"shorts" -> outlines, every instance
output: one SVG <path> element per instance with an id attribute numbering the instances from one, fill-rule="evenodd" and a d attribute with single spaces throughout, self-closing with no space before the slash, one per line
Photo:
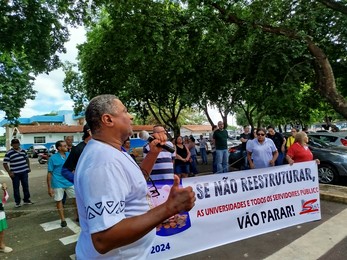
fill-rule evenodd
<path id="1" fill-rule="evenodd" d="M 186 173 L 188 174 L 190 172 L 189 170 L 189 166 L 188 164 L 185 164 L 181 165 L 175 165 L 175 174 L 179 174 Z"/>
<path id="2" fill-rule="evenodd" d="M 0 232 L 1 232 L 7 229 L 8 227 L 6 219 L 6 216 L 4 211 L 0 211 Z"/>
<path id="3" fill-rule="evenodd" d="M 62 200 L 64 195 L 64 190 L 69 198 L 75 198 L 75 195 L 74 186 L 71 186 L 67 188 L 54 188 L 54 200 L 56 201 L 60 201 Z"/>

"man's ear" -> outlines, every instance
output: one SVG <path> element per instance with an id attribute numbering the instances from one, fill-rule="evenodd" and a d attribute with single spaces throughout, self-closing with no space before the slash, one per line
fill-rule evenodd
<path id="1" fill-rule="evenodd" d="M 102 122 L 106 125 L 112 124 L 113 121 L 111 116 L 108 114 L 104 114 L 101 119 Z"/>

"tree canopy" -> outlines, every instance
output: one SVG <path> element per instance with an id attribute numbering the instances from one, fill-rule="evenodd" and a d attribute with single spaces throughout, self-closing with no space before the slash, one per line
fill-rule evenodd
<path id="1" fill-rule="evenodd" d="M 347 1 L 305 0 L 294 1 L 272 0 L 240 0 L 236 1 L 218 0 L 155 1 L 147 0 L 110 1 L 106 0 L 84 1 L 51 0 L 47 1 L 32 0 L 27 1 L 4 1 L 0 3 L 0 33 L 5 36 L 0 39 L 0 109 L 6 112 L 7 118 L 16 118 L 27 100 L 36 96 L 31 86 L 36 73 L 47 72 L 61 65 L 57 53 L 65 51 L 63 45 L 68 38 L 67 24 L 84 24 L 88 30 L 87 42 L 79 46 L 79 59 L 78 70 L 71 64 L 65 64 L 66 77 L 64 81 L 64 88 L 71 96 L 80 111 L 92 96 L 104 93 L 113 93 L 120 97 L 128 107 L 145 119 L 150 113 L 157 121 L 179 130 L 179 118 L 183 109 L 192 108 L 206 112 L 209 122 L 213 124 L 207 113 L 207 106 L 213 106 L 219 109 L 226 126 L 228 114 L 242 110 L 251 125 L 268 120 L 279 124 L 299 122 L 303 124 L 315 120 L 318 111 L 328 111 L 332 108 L 347 119 L 346 83 L 347 51 Z"/>
<path id="2" fill-rule="evenodd" d="M 38 0 L 12 0 L 10 1 L 0 1 L 0 98 L 0 110 L 4 111 L 8 119 L 12 120 L 20 117 L 20 109 L 24 107 L 27 100 L 35 98 L 35 92 L 33 89 L 33 82 L 37 73 L 48 72 L 59 67 L 61 65 L 57 54 L 65 52 L 64 44 L 68 39 L 69 35 L 67 25 L 71 25 L 80 24 L 87 21 L 87 3 L 84 1 L 48 0 L 44 1 Z"/>
<path id="3" fill-rule="evenodd" d="M 109 92 L 115 93 L 126 101 L 141 114 L 152 113 L 158 120 L 174 128 L 180 112 L 183 108 L 195 105 L 207 113 L 207 106 L 214 106 L 218 108 L 226 125 L 226 116 L 241 107 L 251 125 L 255 123 L 252 117 L 256 114 L 258 122 L 265 116 L 278 123 L 298 122 L 302 124 L 312 122 L 314 111 L 322 107 L 322 103 L 327 102 L 337 111 L 347 119 L 347 103 L 344 96 L 346 77 L 343 73 L 346 66 L 346 21 L 344 11 L 344 4 L 331 1 L 217 1 L 197 0 L 183 1 L 184 5 L 171 1 L 133 1 L 106 3 L 99 19 L 89 32 L 88 42 L 80 47 L 80 67 L 87 97 Z M 211 124 L 215 123 L 208 117 Z"/>

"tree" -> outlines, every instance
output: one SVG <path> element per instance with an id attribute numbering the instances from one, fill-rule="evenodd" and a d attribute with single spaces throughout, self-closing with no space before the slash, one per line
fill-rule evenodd
<path id="1" fill-rule="evenodd" d="M 189 30 L 188 23 L 189 17 L 180 6 L 169 1 L 159 2 L 147 0 L 148 1 L 130 1 L 115 3 L 102 11 L 100 19 L 87 34 L 87 42 L 79 46 L 79 68 L 82 72 L 82 81 L 80 85 L 84 90 L 87 98 L 104 93 L 115 93 L 129 108 L 138 112 L 149 113 L 159 122 L 166 125 L 174 130 L 175 134 L 179 134 L 180 125 L 179 116 L 184 109 L 191 106 L 195 98 L 190 91 L 191 79 L 194 72 L 192 65 L 194 51 L 190 48 Z M 78 86 L 64 84 L 66 91 L 73 95 Z"/>
<path id="2" fill-rule="evenodd" d="M 100 1 L 92 1 L 96 3 L 88 7 L 87 1 L 49 0 L 45 1 L 31 0 L 25 1 L 0 1 L 0 96 L 0 110 L 4 111 L 7 119 L 14 120 L 20 116 L 20 109 L 24 107 L 27 99 L 34 99 L 36 94 L 33 88 L 33 81 L 35 76 L 39 73 L 48 72 L 59 67 L 60 65 L 58 54 L 65 52 L 64 44 L 68 39 L 68 32 L 67 25 L 81 24 L 82 20 L 87 23 L 89 17 L 88 12 L 94 10 Z"/>
<path id="3" fill-rule="evenodd" d="M 332 57 L 336 57 L 331 47 L 337 48 L 345 53 L 346 48 L 345 41 L 347 36 L 346 31 L 347 21 L 343 13 L 332 12 L 331 9 L 325 8 L 314 1 L 301 1 L 297 2 L 281 1 L 239 1 L 229 4 L 225 1 L 189 1 L 192 5 L 202 3 L 213 8 L 219 12 L 221 20 L 231 24 L 235 24 L 241 27 L 252 28 L 263 32 L 285 37 L 291 41 L 300 42 L 307 47 L 312 59 L 312 68 L 315 72 L 315 82 L 314 87 L 333 107 L 333 108 L 347 119 L 347 101 L 341 94 L 336 86 L 335 79 L 331 63 L 326 53 L 323 49 L 324 47 Z M 346 61 L 340 59 L 345 57 L 345 55 L 334 60 L 334 64 L 345 66 Z M 243 10 L 242 15 L 237 15 L 239 9 Z M 326 3 L 334 1 L 322 1 Z"/>
<path id="4" fill-rule="evenodd" d="M 343 12 L 337 12 L 315 1 L 258 1 L 213 1 L 189 0 L 187 5 L 178 5 L 170 1 L 148 1 L 105 2 L 98 22 L 94 24 L 88 35 L 88 42 L 80 47 L 80 60 L 79 67 L 83 73 L 75 81 L 80 87 L 76 88 L 70 87 L 71 93 L 79 93 L 78 89 L 84 89 L 87 98 L 103 93 L 116 93 L 130 108 L 139 112 L 144 118 L 151 113 L 160 122 L 168 125 L 174 129 L 178 129 L 178 119 L 182 110 L 193 105 L 198 105 L 200 110 L 207 112 L 207 107 L 211 105 L 219 108 L 224 119 L 239 106 L 243 108 L 252 124 L 260 124 L 261 120 L 268 118 L 278 123 L 312 120 L 307 116 L 309 106 L 318 110 L 320 101 L 313 90 L 318 93 L 343 115 L 345 103 L 343 85 L 347 80 L 344 72 L 347 66 L 346 55 L 346 19 L 343 19 Z M 302 99 L 292 99 L 296 95 L 305 97 L 308 102 L 299 106 Z M 303 85 L 310 87 L 302 92 Z M 209 122 L 213 123 L 207 114 Z"/>

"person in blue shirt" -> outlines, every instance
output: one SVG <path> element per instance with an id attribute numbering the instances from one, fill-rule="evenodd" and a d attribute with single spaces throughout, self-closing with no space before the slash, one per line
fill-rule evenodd
<path id="1" fill-rule="evenodd" d="M 66 142 L 62 140 L 58 140 L 55 145 L 58 152 L 54 154 L 49 158 L 48 165 L 47 183 L 49 196 L 54 197 L 59 216 L 61 220 L 61 227 L 66 227 L 67 225 L 64 214 L 64 209 L 62 201 L 65 191 L 69 198 L 73 198 L 75 201 L 75 193 L 73 183 L 64 178 L 61 173 L 62 167 L 69 154 L 67 151 L 68 150 Z M 77 217 L 77 211 L 76 214 Z"/>
<path id="2" fill-rule="evenodd" d="M 278 152 L 276 147 L 274 143 L 271 139 L 266 137 L 266 130 L 262 128 L 258 128 L 256 134 L 257 134 L 257 138 L 250 140 L 246 143 L 247 156 L 250 168 L 252 169 L 256 168 L 257 169 L 275 166 L 275 163 L 278 156 Z"/>

